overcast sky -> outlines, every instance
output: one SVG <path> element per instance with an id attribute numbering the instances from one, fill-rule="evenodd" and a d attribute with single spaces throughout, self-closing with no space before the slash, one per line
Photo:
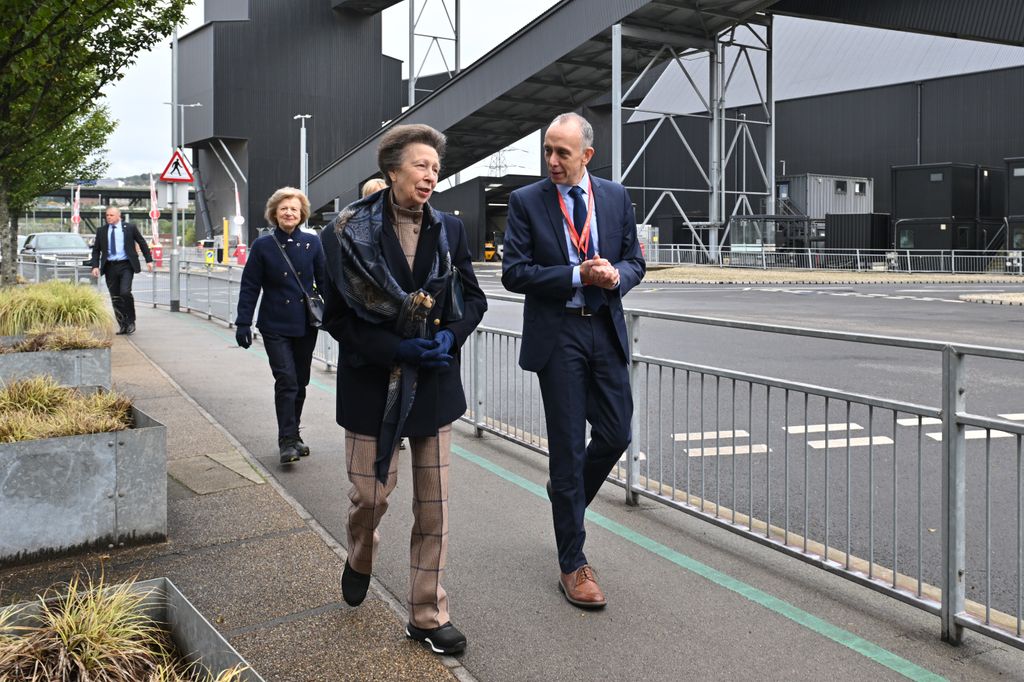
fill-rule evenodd
<path id="1" fill-rule="evenodd" d="M 106 90 L 106 104 L 119 125 L 108 141 L 106 158 L 110 163 L 105 177 L 122 177 L 146 172 L 160 173 L 171 156 L 171 107 L 165 104 L 171 97 L 171 51 L 169 38 L 148 53 L 142 55 L 121 81 Z M 461 4 L 463 37 L 462 62 L 464 66 L 477 59 L 554 4 L 557 0 L 519 0 L 507 3 L 490 0 L 463 0 Z M 408 3 L 403 2 L 384 13 L 384 53 L 406 61 L 408 49 Z M 451 34 L 441 0 L 417 0 L 417 9 L 426 8 L 417 32 Z M 180 36 L 203 25 L 203 0 L 196 0 L 195 4 L 187 9 L 187 22 L 179 31 Z M 525 154 L 509 156 L 509 164 L 530 164 L 530 171 L 535 172 L 537 162 Z M 422 73 L 443 70 L 435 47 Z M 430 40 L 420 39 L 417 43 L 417 53 L 426 54 Z M 449 11 L 454 11 L 454 0 L 447 0 Z M 515 172 L 523 172 L 524 168 L 514 167 Z M 452 58 L 449 47 L 449 65 Z"/>

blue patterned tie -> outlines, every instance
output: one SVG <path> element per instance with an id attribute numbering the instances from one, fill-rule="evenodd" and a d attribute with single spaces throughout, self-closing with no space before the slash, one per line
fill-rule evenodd
<path id="1" fill-rule="evenodd" d="M 588 211 L 582 188 L 574 185 L 568 192 L 573 201 L 573 223 L 578 235 L 582 238 L 582 232 L 584 228 Z M 605 295 L 603 290 L 598 287 L 590 285 L 583 287 L 583 294 L 586 307 L 593 312 L 605 304 Z M 595 253 L 592 235 L 587 244 L 586 259 L 593 258 Z"/>
<path id="2" fill-rule="evenodd" d="M 117 255 L 116 239 L 115 237 L 116 225 L 112 224 L 111 223 L 109 236 L 108 240 L 109 244 L 109 254 L 111 258 Z"/>

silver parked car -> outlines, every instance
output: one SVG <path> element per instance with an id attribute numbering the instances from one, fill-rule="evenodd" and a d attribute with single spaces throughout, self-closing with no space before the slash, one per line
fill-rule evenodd
<path id="1" fill-rule="evenodd" d="M 80 276 L 90 277 L 86 263 L 91 259 L 91 248 L 83 236 L 79 234 L 66 232 L 41 232 L 28 235 L 26 240 L 19 254 L 24 267 L 37 267 L 48 272 L 64 275 L 77 272 Z M 29 263 L 37 263 L 37 266 L 24 265 Z"/>

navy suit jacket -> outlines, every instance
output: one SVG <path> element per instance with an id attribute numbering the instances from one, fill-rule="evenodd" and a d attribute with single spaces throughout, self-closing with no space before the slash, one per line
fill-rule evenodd
<path id="1" fill-rule="evenodd" d="M 290 337 L 302 337 L 310 333 L 303 291 L 313 293 L 315 284 L 317 289 L 322 290 L 326 281 L 325 258 L 319 237 L 296 228 L 290 236 L 293 241 L 287 243 L 288 236 L 277 227 L 272 233 L 259 237 L 252 243 L 241 279 L 235 326 L 251 326 L 261 289 L 262 293 L 256 327 L 263 331 Z M 289 258 L 300 279 L 298 283 L 281 251 L 280 244 L 285 242 Z"/>
<path id="2" fill-rule="evenodd" d="M 553 350 L 566 314 L 566 303 L 573 297 L 572 274 L 557 188 L 548 178 L 512 192 L 509 200 L 507 226 L 504 239 L 502 284 L 510 291 L 525 294 L 523 334 L 519 363 L 523 369 L 536 372 L 544 368 Z M 619 272 L 620 284 L 616 290 L 606 290 L 607 301 L 624 361 L 629 362 L 629 341 L 621 298 L 643 279 L 646 266 L 639 247 L 634 210 L 626 189 L 618 183 L 598 178 L 590 174 L 595 203 L 600 256 L 610 261 Z"/>
<path id="3" fill-rule="evenodd" d="M 146 262 L 152 262 L 151 252 L 145 239 L 133 223 L 122 222 L 123 242 L 125 248 L 127 259 L 133 271 L 138 274 L 141 270 L 141 266 L 135 245 L 136 243 L 141 251 Z M 108 239 L 110 231 L 110 225 L 105 222 L 102 227 L 97 230 L 94 241 L 89 266 L 99 268 L 101 274 L 106 274 L 108 251 Z"/>

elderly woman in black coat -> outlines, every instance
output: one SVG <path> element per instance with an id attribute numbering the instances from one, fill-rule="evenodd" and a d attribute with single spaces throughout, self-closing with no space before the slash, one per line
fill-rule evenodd
<path id="1" fill-rule="evenodd" d="M 465 412 L 466 402 L 459 371 L 460 349 L 479 323 L 487 307 L 485 296 L 477 284 L 462 222 L 452 215 L 437 212 L 427 203 L 435 187 L 446 142 L 442 134 L 426 125 L 401 125 L 385 133 L 378 148 L 378 164 L 389 186 L 346 207 L 321 236 L 327 258 L 328 279 L 324 327 L 340 342 L 336 420 L 345 430 L 346 464 L 351 485 L 347 532 L 349 553 L 342 579 L 343 598 L 351 605 L 358 605 L 365 597 L 379 540 L 377 528 L 397 481 L 398 445 L 402 437 L 409 437 L 413 476 L 414 520 L 411 542 L 408 637 L 426 643 L 435 653 L 454 654 L 464 650 L 467 638 L 450 622 L 446 592 L 441 585 L 446 561 L 448 522 L 448 473 L 452 422 Z"/>
<path id="2" fill-rule="evenodd" d="M 308 199 L 299 189 L 284 187 L 274 192 L 266 204 L 265 219 L 276 228 L 272 232 L 253 241 L 241 279 L 236 320 L 236 343 L 243 348 L 248 348 L 252 342 L 251 326 L 261 290 L 262 294 L 256 325 L 260 331 L 264 346 L 275 381 L 275 406 L 278 428 L 279 461 L 283 464 L 293 463 L 310 452 L 300 436 L 300 423 L 318 330 L 311 316 L 306 299 L 325 283 L 324 257 L 319 238 L 298 228 L 309 217 L 310 207 Z"/>

